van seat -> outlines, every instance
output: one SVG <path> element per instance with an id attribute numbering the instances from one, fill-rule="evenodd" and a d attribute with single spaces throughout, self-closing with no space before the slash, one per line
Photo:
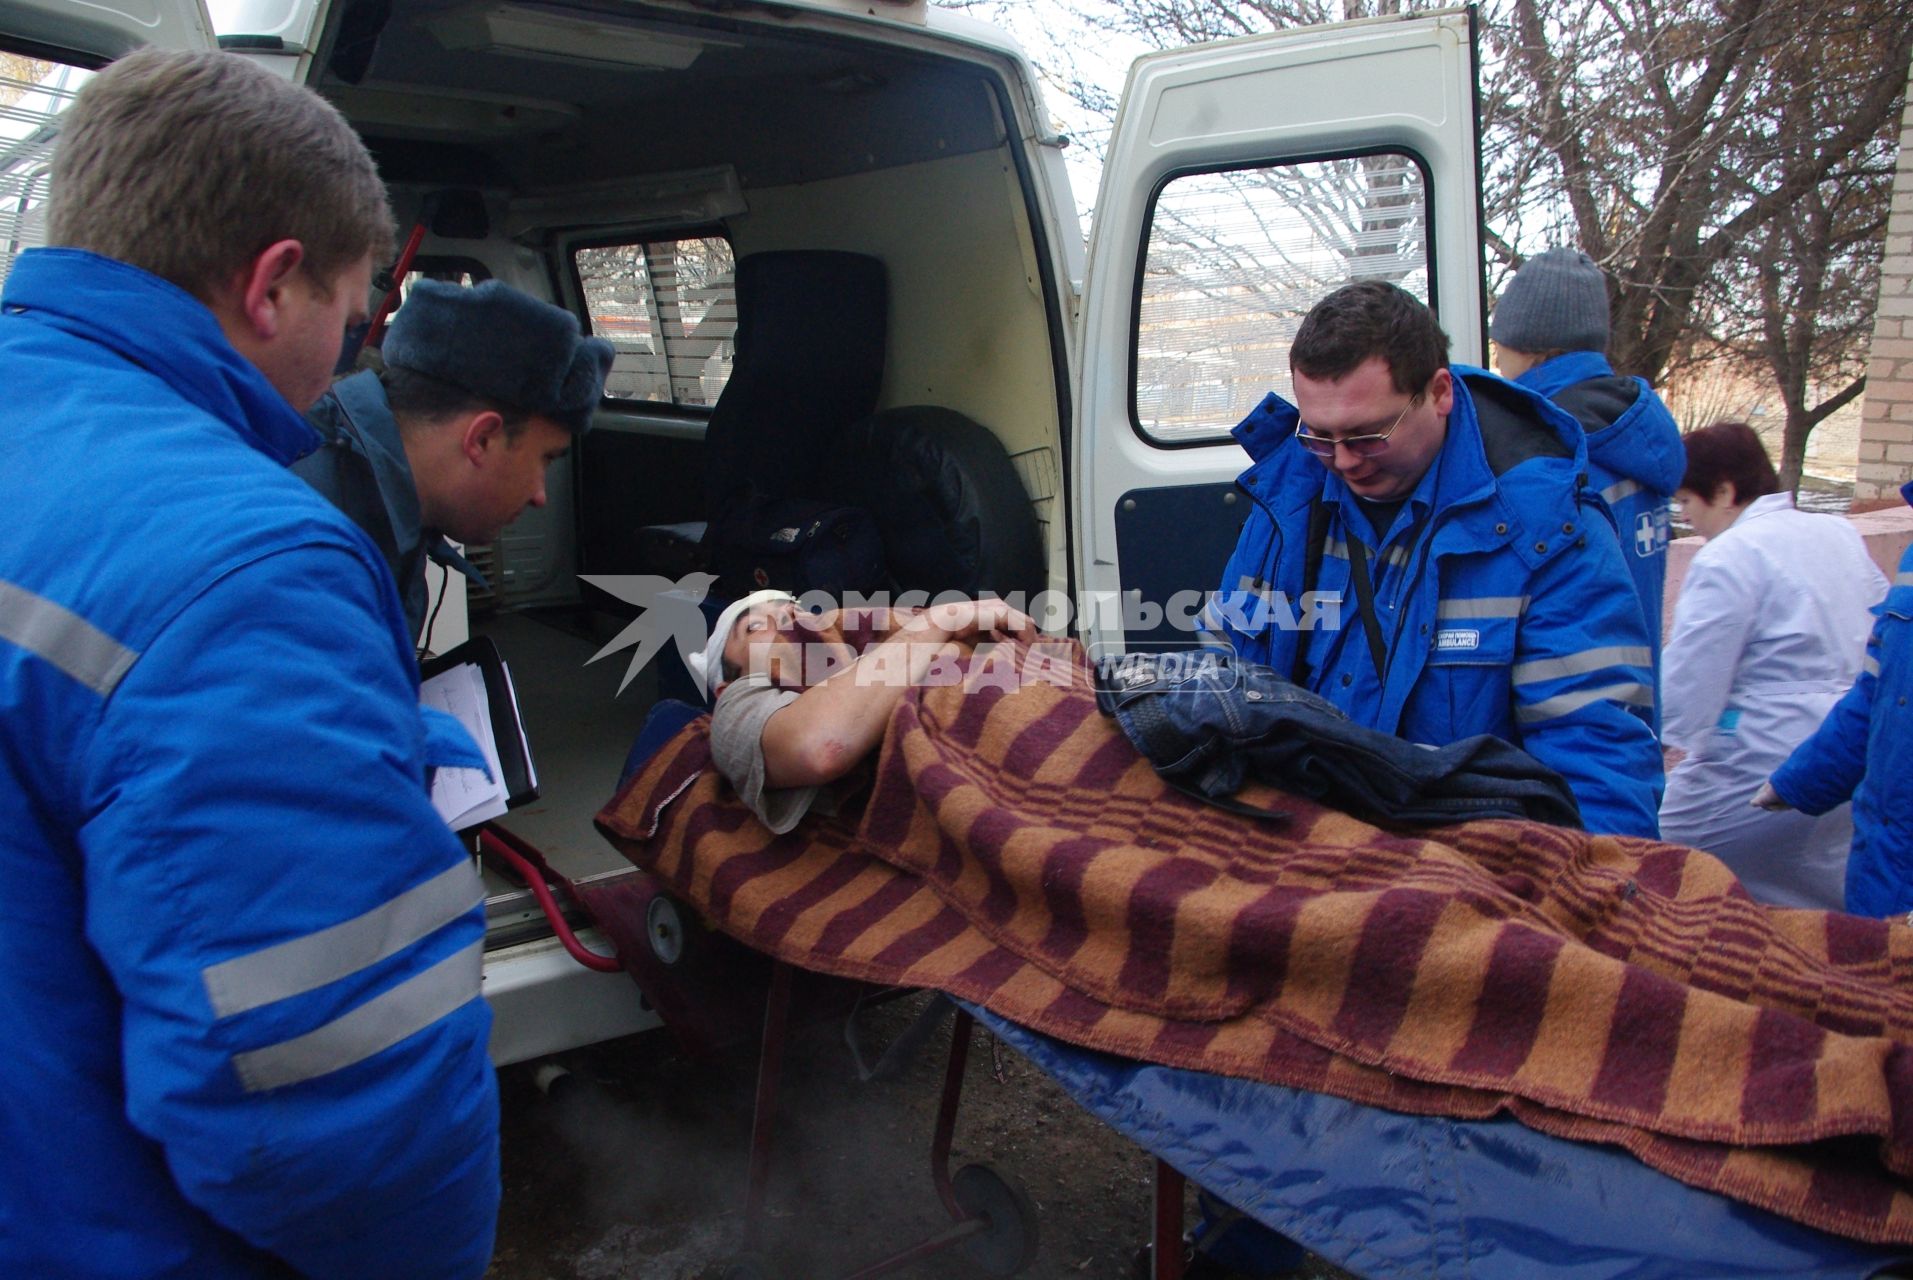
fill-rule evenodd
<path id="1" fill-rule="evenodd" d="M 737 315 L 732 372 L 711 413 L 704 440 L 704 510 L 712 516 L 753 497 L 814 497 L 826 490 L 825 468 L 845 428 L 872 413 L 882 383 L 887 319 L 887 277 L 882 262 L 871 256 L 840 251 L 794 250 L 752 254 L 738 260 L 735 279 Z M 705 522 L 643 527 L 637 546 L 646 571 L 679 576 L 700 564 Z"/>

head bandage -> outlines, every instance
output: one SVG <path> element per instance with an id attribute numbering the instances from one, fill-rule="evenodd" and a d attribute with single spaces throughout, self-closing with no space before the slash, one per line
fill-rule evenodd
<path id="1" fill-rule="evenodd" d="M 732 602 L 720 613 L 701 653 L 687 655 L 686 664 L 694 681 L 708 700 L 714 700 L 716 692 L 723 682 L 723 653 L 730 634 L 739 619 L 753 608 L 766 603 L 797 603 L 796 597 L 779 590 L 760 590 Z"/>

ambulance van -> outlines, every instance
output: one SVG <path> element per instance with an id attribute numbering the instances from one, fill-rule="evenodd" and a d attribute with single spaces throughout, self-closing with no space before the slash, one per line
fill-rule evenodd
<path id="1" fill-rule="evenodd" d="M 490 634 L 510 666 L 539 774 L 540 797 L 500 820 L 565 878 L 591 883 L 634 873 L 592 827 L 663 678 L 632 634 L 644 583 L 698 586 L 700 533 L 721 484 L 870 494 L 889 546 L 960 560 L 970 588 L 1048 599 L 1051 616 L 1100 653 L 1174 641 L 1220 573 L 1246 512 L 1233 480 L 1247 461 L 1228 429 L 1269 390 L 1288 390 L 1286 347 L 1313 302 L 1354 277 L 1388 278 L 1430 303 L 1467 362 L 1485 355 L 1472 12 L 1455 10 L 1292 30 L 1147 55 L 1130 68 L 1085 242 L 1058 132 L 1031 62 L 1004 31 L 914 0 L 277 0 L 7 0 L 0 26 L 0 270 L 42 234 L 47 169 L 63 109 L 90 70 L 139 45 L 237 50 L 320 92 L 356 126 L 378 161 L 411 254 L 404 280 L 504 281 L 568 308 L 619 352 L 591 432 L 550 474 L 549 501 L 470 554 L 490 588 L 435 580 L 431 649 Z M 488 870 L 490 928 L 485 979 L 501 1066 L 657 1024 L 632 981 L 574 963 L 523 886 Z"/>

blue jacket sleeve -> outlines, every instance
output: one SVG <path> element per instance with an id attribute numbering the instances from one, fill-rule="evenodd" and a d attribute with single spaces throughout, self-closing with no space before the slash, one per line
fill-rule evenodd
<path id="1" fill-rule="evenodd" d="M 1228 648 L 1248 661 L 1271 662 L 1270 642 L 1265 627 L 1266 602 L 1254 590 L 1254 571 L 1248 567 L 1266 557 L 1266 536 L 1256 526 L 1267 518 L 1258 512 L 1250 517 L 1224 570 L 1222 583 L 1209 595 L 1199 620 L 1201 641 L 1204 645 Z"/>
<path id="2" fill-rule="evenodd" d="M 1323 625 L 1320 602 L 1305 594 L 1293 599 L 1287 592 L 1300 591 L 1300 578 L 1281 591 L 1265 577 L 1282 573 L 1274 561 L 1277 541 L 1274 523 L 1268 511 L 1257 504 L 1245 521 L 1216 589 L 1209 594 L 1199 620 L 1202 644 L 1229 648 L 1245 660 L 1273 665 L 1286 672 L 1293 659 L 1299 629 Z"/>
<path id="3" fill-rule="evenodd" d="M 81 832 L 87 935 L 123 997 L 121 1037 L 129 1120 L 157 1144 L 184 1195 L 229 1230 L 311 1277 L 480 1277 L 488 1264 L 499 1194 L 495 1081 L 485 1053 L 491 1016 L 479 995 L 483 927 L 482 894 L 470 860 L 432 808 L 424 788 L 423 728 L 390 593 L 367 553 L 328 545 L 270 555 L 226 575 L 164 626 L 115 692 L 85 749 L 87 823 Z"/>
<path id="4" fill-rule="evenodd" d="M 1587 518 L 1585 544 L 1558 555 L 1541 566 L 1530 580 L 1530 599 L 1519 627 L 1511 676 L 1514 708 L 1521 746 L 1564 777 L 1580 805 L 1586 829 L 1593 833 L 1656 837 L 1664 768 L 1650 719 L 1654 711 L 1653 656 L 1640 610 L 1611 529 L 1603 519 Z"/>
<path id="5" fill-rule="evenodd" d="M 1769 778 L 1776 792 L 1794 809 L 1810 815 L 1820 815 L 1852 799 L 1866 771 L 1867 748 L 1873 700 L 1879 667 L 1880 637 L 1877 624 L 1867 646 L 1861 674 L 1847 693 L 1835 704 L 1814 734 L 1801 743 Z"/>

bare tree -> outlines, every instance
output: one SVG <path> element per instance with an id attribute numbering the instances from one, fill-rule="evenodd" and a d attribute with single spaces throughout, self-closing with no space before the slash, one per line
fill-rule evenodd
<path id="1" fill-rule="evenodd" d="M 1879 285 L 1879 265 L 1898 149 L 1899 111 L 1880 121 L 1873 136 L 1821 175 L 1817 121 L 1850 118 L 1866 108 L 1874 23 L 1853 26 L 1819 25 L 1778 52 L 1771 64 L 1777 108 L 1769 124 L 1768 181 L 1783 186 L 1791 174 L 1807 171 L 1820 177 L 1745 241 L 1714 277 L 1712 307 L 1723 318 L 1722 335 L 1738 355 L 1768 371 L 1785 412 L 1779 466 L 1785 486 L 1797 488 L 1812 429 L 1863 393 L 1867 352 Z M 1893 14 L 1856 7 L 1855 18 L 1891 21 Z"/>
<path id="2" fill-rule="evenodd" d="M 1741 308 L 1730 316 L 1737 349 L 1767 368 L 1786 413 L 1779 467 L 1784 487 L 1797 488 L 1811 430 L 1864 392 L 1866 353 L 1877 286 L 1884 203 L 1854 196 L 1847 184 L 1824 184 L 1809 191 L 1793 208 L 1763 229 L 1737 274 L 1752 278 Z"/>
<path id="3" fill-rule="evenodd" d="M 1897 119 L 1913 37 L 1913 9 L 1883 0 L 1838 0 L 1806 10 L 1785 0 L 1596 0 L 1552 6 L 1514 0 L 1494 28 L 1511 74 L 1488 130 L 1504 147 L 1518 152 L 1527 136 L 1534 151 L 1510 164 L 1501 213 L 1516 225 L 1538 221 L 1561 240 L 1565 231 L 1611 273 L 1615 364 L 1654 381 L 1663 374 L 1688 331 L 1712 318 L 1704 304 L 1764 249 L 1775 220 L 1793 214 L 1824 183 L 1841 183 Z"/>

